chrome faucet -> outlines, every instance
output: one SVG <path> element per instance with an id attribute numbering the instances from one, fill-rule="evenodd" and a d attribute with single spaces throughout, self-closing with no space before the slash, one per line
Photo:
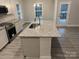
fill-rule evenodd
<path id="1" fill-rule="evenodd" d="M 40 17 L 34 17 L 36 18 L 34 20 L 36 23 L 37 19 L 38 18 L 39 22 L 39 26 L 40 24 L 40 19 L 41 21 Z"/>

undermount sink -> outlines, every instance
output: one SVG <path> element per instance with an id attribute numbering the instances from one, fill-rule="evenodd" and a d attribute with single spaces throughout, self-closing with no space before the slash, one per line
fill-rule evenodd
<path id="1" fill-rule="evenodd" d="M 28 27 L 31 29 L 35 29 L 37 27 L 41 25 L 38 24 L 32 24 Z"/>

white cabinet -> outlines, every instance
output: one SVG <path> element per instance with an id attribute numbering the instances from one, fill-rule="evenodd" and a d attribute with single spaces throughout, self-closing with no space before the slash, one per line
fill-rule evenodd
<path id="1" fill-rule="evenodd" d="M 8 43 L 8 39 L 7 34 L 5 28 L 4 29 L 0 29 L 0 49 L 1 49 Z"/>
<path id="2" fill-rule="evenodd" d="M 21 37 L 22 41 L 22 43 L 23 47 L 22 45 L 24 57 L 40 57 L 42 59 L 48 59 L 46 58 L 51 59 L 51 41 L 52 37 Z"/>
<path id="3" fill-rule="evenodd" d="M 21 21 L 18 21 L 15 23 L 16 31 L 18 34 L 23 28 Z"/>

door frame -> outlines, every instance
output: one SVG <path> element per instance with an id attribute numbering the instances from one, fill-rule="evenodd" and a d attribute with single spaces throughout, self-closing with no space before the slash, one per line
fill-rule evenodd
<path id="1" fill-rule="evenodd" d="M 60 16 L 61 8 L 61 4 L 68 4 L 68 10 L 67 14 L 66 25 L 68 24 L 69 14 L 70 16 L 70 10 L 71 2 L 61 2 L 60 1 L 59 5 L 58 9 L 59 7 L 58 11 L 57 22 L 59 20 Z"/>

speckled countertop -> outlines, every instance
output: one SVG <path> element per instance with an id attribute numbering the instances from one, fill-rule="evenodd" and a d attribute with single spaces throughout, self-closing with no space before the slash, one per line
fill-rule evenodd
<path id="1" fill-rule="evenodd" d="M 59 32 L 58 32 L 54 22 L 51 20 L 45 20 L 47 21 L 43 21 L 40 26 L 39 26 L 34 29 L 30 29 L 29 26 L 35 22 L 32 22 L 28 27 L 23 30 L 24 31 L 20 33 L 19 37 L 60 37 L 60 36 Z"/>
<path id="2" fill-rule="evenodd" d="M 18 19 L 12 14 L 9 14 L 5 15 L 0 15 L 0 23 L 7 22 L 14 23 L 18 21 L 19 20 L 15 20 Z"/>
<path id="3" fill-rule="evenodd" d="M 0 15 L 0 24 L 6 22 L 15 24 L 15 23 L 19 21 L 19 20 L 16 19 L 13 14 L 9 14 L 5 15 Z M 5 26 L 0 26 L 0 30 L 5 29 Z"/>

